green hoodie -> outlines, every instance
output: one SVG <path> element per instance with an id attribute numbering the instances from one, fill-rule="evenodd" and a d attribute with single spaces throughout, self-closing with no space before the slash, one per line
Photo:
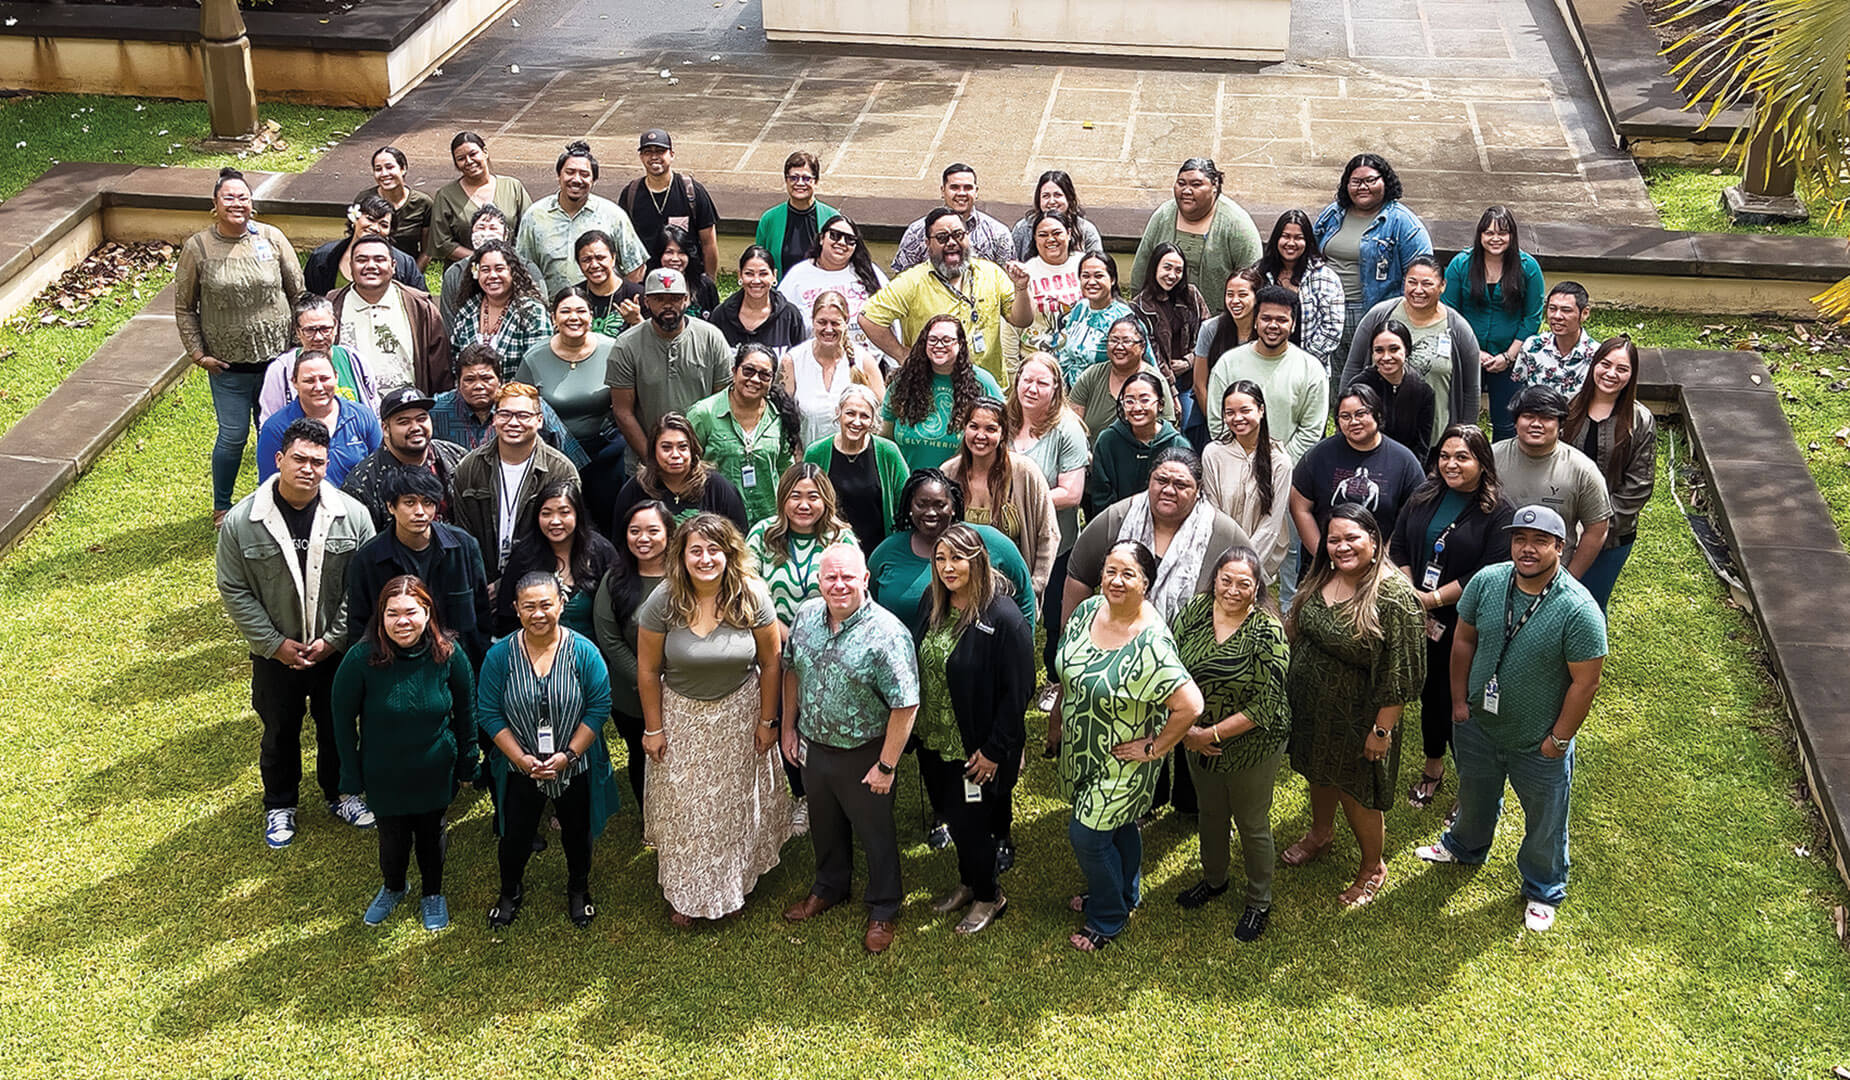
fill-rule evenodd
<path id="1" fill-rule="evenodd" d="M 1161 421 L 1156 434 L 1149 443 L 1142 442 L 1133 434 L 1127 422 L 1119 418 L 1099 434 L 1094 446 L 1085 499 L 1088 518 L 1096 515 L 1115 502 L 1146 490 L 1153 459 L 1159 452 L 1172 446 L 1191 448 L 1182 434 L 1167 420 Z"/>

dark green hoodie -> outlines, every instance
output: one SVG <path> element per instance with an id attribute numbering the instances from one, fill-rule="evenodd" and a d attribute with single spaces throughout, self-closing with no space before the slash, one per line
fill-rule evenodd
<path id="1" fill-rule="evenodd" d="M 1088 517 L 1095 516 L 1115 502 L 1146 490 L 1153 460 L 1157 453 L 1171 446 L 1189 447 L 1187 440 L 1170 422 L 1162 420 L 1155 436 L 1148 444 L 1137 439 L 1126 422 L 1120 418 L 1099 434 L 1094 446 L 1084 503 Z"/>

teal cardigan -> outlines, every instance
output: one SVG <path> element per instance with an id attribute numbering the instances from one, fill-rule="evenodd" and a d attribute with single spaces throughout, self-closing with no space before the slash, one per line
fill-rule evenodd
<path id="1" fill-rule="evenodd" d="M 597 733 L 584 758 L 588 767 L 581 777 L 589 783 L 592 837 L 601 836 L 607 819 L 619 806 L 619 793 L 602 729 L 610 714 L 610 685 L 606 663 L 590 638 L 562 626 L 561 631 L 568 634 L 575 671 L 582 684 L 585 713 L 581 720 Z M 510 652 L 518 637 L 512 633 L 493 644 L 483 662 L 477 684 L 476 713 L 481 730 L 492 741 L 494 736 L 508 727 L 502 708 Z M 487 752 L 495 791 L 497 834 L 505 827 L 500 809 L 505 805 L 506 784 L 512 765 L 497 746 Z M 569 740 L 573 734 L 565 731 L 564 738 Z"/>
<path id="2" fill-rule="evenodd" d="M 910 474 L 903 452 L 893 440 L 873 434 L 876 468 L 881 487 L 884 520 L 887 532 L 891 534 L 898 507 L 900 493 Z M 826 473 L 831 462 L 833 435 L 817 440 L 805 453 L 804 460 L 821 468 Z"/>
<path id="3" fill-rule="evenodd" d="M 772 252 L 776 273 L 780 279 L 786 269 L 781 263 L 788 208 L 788 203 L 784 201 L 763 212 L 757 224 L 754 242 Z M 817 226 L 819 230 L 827 226 L 828 222 L 839 215 L 839 211 L 818 199 L 815 203 L 817 211 Z"/>

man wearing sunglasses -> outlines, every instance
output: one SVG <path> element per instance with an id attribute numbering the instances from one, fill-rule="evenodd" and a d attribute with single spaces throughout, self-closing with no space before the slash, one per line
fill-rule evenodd
<path id="1" fill-rule="evenodd" d="M 819 161 L 811 152 L 798 150 L 789 155 L 784 164 L 783 171 L 788 201 L 768 209 L 759 219 L 754 242 L 772 252 L 776 272 L 781 280 L 787 269 L 804 260 L 820 233 L 840 212 L 815 197 L 820 181 Z"/>
<path id="2" fill-rule="evenodd" d="M 978 186 L 974 167 L 960 162 L 947 166 L 942 175 L 941 190 L 942 206 L 958 216 L 969 239 L 969 251 L 976 257 L 1004 266 L 1014 258 L 1015 252 L 1011 230 L 997 219 L 976 209 Z M 926 217 L 913 222 L 902 237 L 892 264 L 892 272 L 897 275 L 926 261 L 928 254 Z"/>

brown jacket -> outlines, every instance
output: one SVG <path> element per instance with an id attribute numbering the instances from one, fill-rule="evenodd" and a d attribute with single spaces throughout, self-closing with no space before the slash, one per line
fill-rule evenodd
<path id="1" fill-rule="evenodd" d="M 452 361 L 449 337 L 437 305 L 423 292 L 408 288 L 395 280 L 388 287 L 399 290 L 402 304 L 412 331 L 413 367 L 415 384 L 420 391 L 431 396 L 455 388 L 456 379 Z M 350 284 L 339 289 L 330 296 L 337 326 L 341 325 L 344 303 L 354 287 Z"/>

